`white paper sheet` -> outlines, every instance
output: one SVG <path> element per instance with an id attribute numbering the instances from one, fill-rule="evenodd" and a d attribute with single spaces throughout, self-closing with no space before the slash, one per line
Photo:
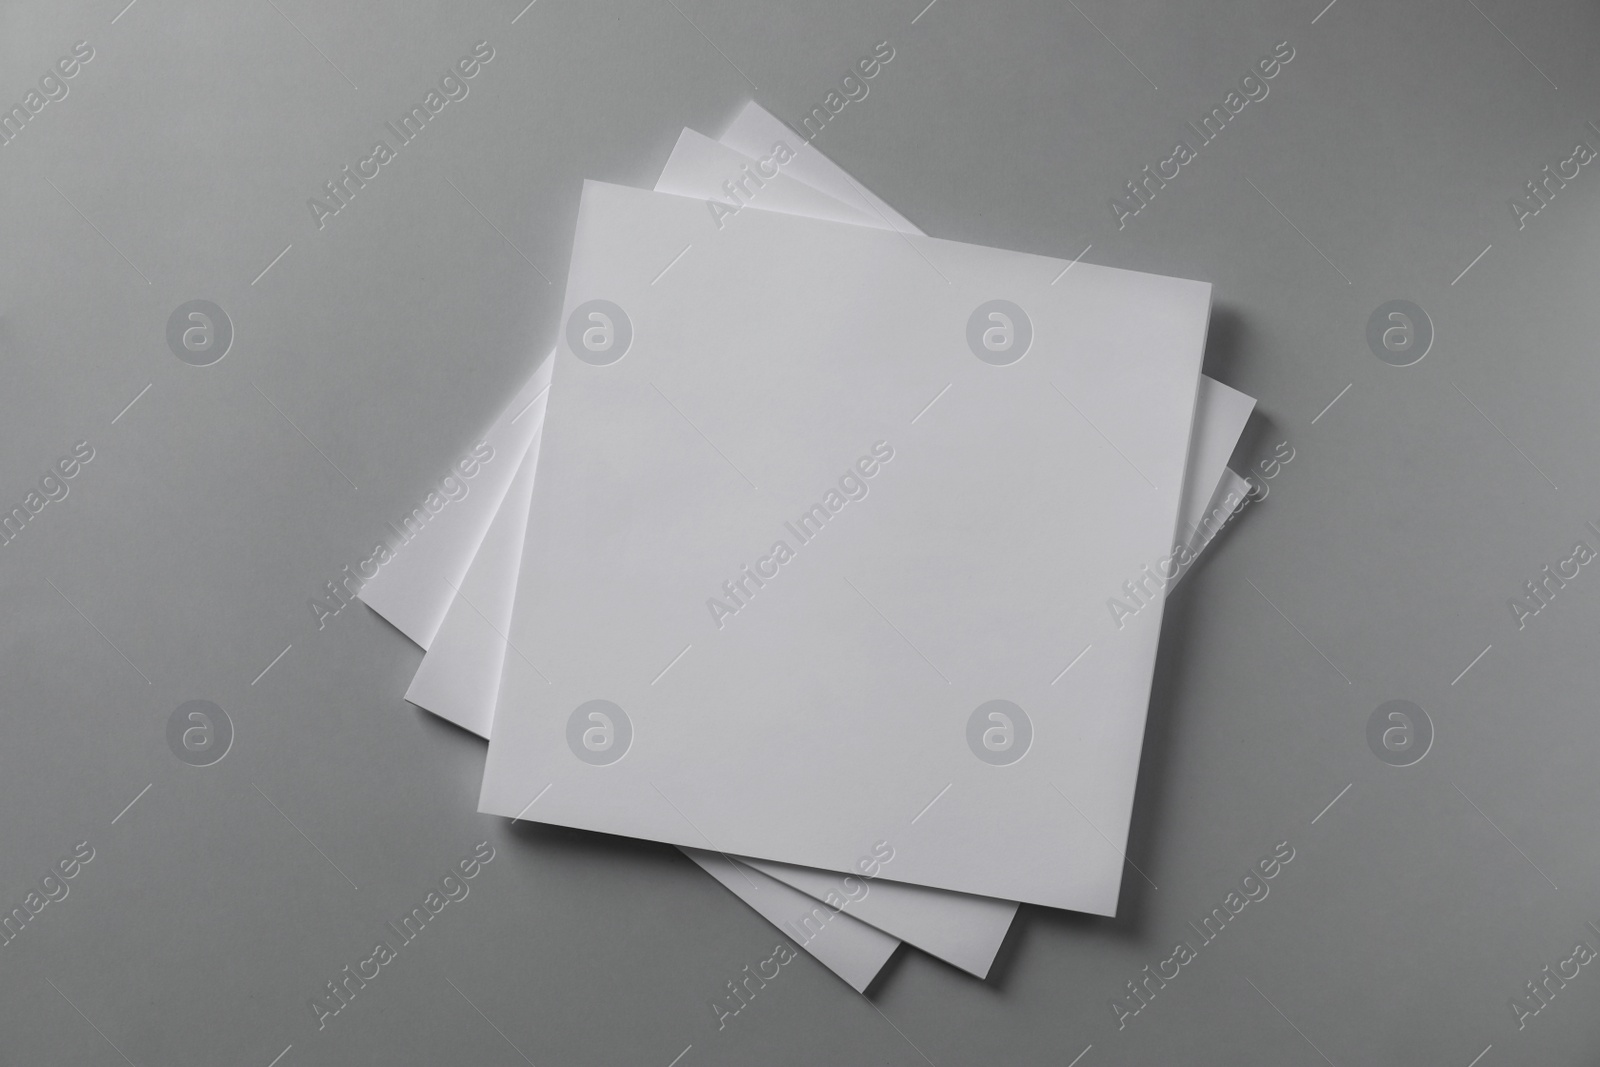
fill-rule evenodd
<path id="1" fill-rule="evenodd" d="M 861 873 L 844 874 L 750 858 L 741 862 L 805 894 L 814 901 L 826 904 L 980 978 L 986 977 L 1016 914 L 1016 903 L 885 880 L 865 878 Z"/>
<path id="2" fill-rule="evenodd" d="M 863 992 L 900 944 L 898 940 L 842 913 L 833 911 L 810 897 L 770 877 L 764 877 L 745 864 L 713 852 L 695 849 L 682 849 L 691 859 L 775 926 L 784 938 L 799 945 L 859 992 Z"/>
<path id="3" fill-rule="evenodd" d="M 751 100 L 718 139 L 723 145 L 749 158 L 760 159 L 770 152 L 774 143 L 782 141 L 794 148 L 796 158 L 782 168 L 787 175 L 858 210 L 864 215 L 878 219 L 888 228 L 901 232 L 921 233 L 914 225 L 887 203 L 868 190 L 853 177 L 770 113 Z"/>
<path id="4" fill-rule="evenodd" d="M 819 899 L 849 908 L 851 914 L 981 977 L 986 974 L 1014 914 L 1015 904 L 892 882 L 871 883 L 857 877 L 759 861 L 746 861 Z M 497 680 L 510 604 L 480 612 L 457 600 L 407 697 L 485 736 L 492 718 L 493 680 Z M 1207 378 L 1202 381 L 1194 448 L 1186 482 L 1204 483 L 1213 468 L 1221 470 L 1254 401 Z M 726 196 L 725 183 L 756 162 L 715 150 L 721 147 L 686 130 L 657 187 L 685 195 Z M 490 545 L 497 535 L 492 529 L 462 586 L 463 597 L 480 606 L 515 583 L 502 577 L 475 579 L 489 556 L 506 560 L 497 569 L 515 573 L 516 561 L 505 549 Z M 762 182 L 760 208 L 805 214 L 808 205 L 783 183 L 768 178 Z M 526 513 L 514 489 L 505 507 L 516 514 L 516 534 L 506 536 L 507 545 L 519 540 Z M 463 637 L 479 646 L 455 652 L 448 636 L 454 622 L 465 631 Z M 882 214 L 859 219 L 867 225 L 885 225 Z M 458 661 L 454 684 L 448 681 L 451 661 Z M 837 171 L 833 164 L 810 149 L 811 156 Z M 854 187 L 842 184 L 838 187 L 854 196 Z"/>
<path id="5" fill-rule="evenodd" d="M 519 461 L 518 469 L 452 600 L 434 638 L 404 696 L 409 701 L 484 738 L 490 737 L 503 660 L 508 653 L 506 639 L 541 440 L 536 434 Z M 542 426 L 544 396 L 529 409 L 527 417 Z"/>
<path id="6" fill-rule="evenodd" d="M 430 645 L 528 447 L 537 434 L 541 420 L 532 416 L 530 406 L 547 391 L 554 360 L 545 358 L 480 439 L 493 450 L 473 478 L 462 478 L 454 465 L 445 477 L 456 477 L 468 488 L 464 497 L 449 501 L 434 514 L 426 506 L 426 497 L 418 502 L 416 532 L 360 591 L 360 599 L 426 651 Z"/>
<path id="7" fill-rule="evenodd" d="M 1186 478 L 1181 505 L 1178 543 L 1188 543 L 1190 533 L 1205 515 L 1216 490 L 1226 483 L 1231 485 L 1226 464 L 1243 433 L 1256 402 L 1254 398 L 1202 374 L 1198 393 L 1194 432 L 1188 469 L 1202 476 Z"/>
<path id="8" fill-rule="evenodd" d="M 514 646 L 543 645 L 562 667 L 550 683 L 508 661 L 482 807 L 512 816 L 538 788 L 555 781 L 538 814 L 542 820 L 847 870 L 876 831 L 906 842 L 887 878 L 1110 914 L 1123 861 L 1110 842 L 1125 838 L 1157 627 L 1123 636 L 1074 672 L 1074 685 L 1049 689 L 1060 636 L 1105 629 L 1105 595 L 1171 545 L 1193 411 L 1210 287 L 1082 265 L 1061 277 L 1062 261 L 754 212 L 719 230 L 703 204 L 592 183 L 585 190 L 566 313 L 601 287 L 630 306 L 637 357 L 598 367 L 558 350 L 567 383 L 545 430 L 556 479 L 541 478 L 511 638 Z M 757 621 L 708 633 L 702 608 L 720 577 L 831 484 L 826 464 L 847 468 L 889 433 L 913 443 L 882 506 L 857 508 L 859 534 L 806 544 L 808 569 L 825 577 L 790 581 L 784 596 L 766 596 Z M 966 752 L 962 725 L 997 690 L 1035 707 L 1033 756 L 998 773 Z M 600 769 L 566 754 L 560 720 L 603 690 L 630 706 L 636 735 L 630 758 Z M 963 350 L 967 312 L 997 290 L 1027 302 L 1039 342 L 1003 372 Z M 770 708 L 779 727 L 739 732 L 734 706 Z M 888 615 L 898 615 L 961 679 L 948 679 Z M 669 686 L 654 686 L 693 645 L 692 631 L 705 647 Z M 963 399 L 910 431 L 945 385 Z M 944 785 L 963 798 L 908 821 Z M 712 440 L 737 453 L 769 490 L 759 490 Z M 1068 847 L 1033 856 L 1026 842 L 1049 838 Z M 1115 445 L 1084 411 L 1113 421 Z M 1040 463 L 1037 456 L 1079 456 L 1078 463 Z M 1006 549 L 972 554 L 974 538 Z M 892 609 L 880 610 L 852 573 Z M 886 768 L 873 757 L 902 750 Z"/>
<path id="9" fill-rule="evenodd" d="M 788 173 L 799 158 L 793 147 L 794 138 L 770 143 L 759 157 L 751 158 L 693 130 L 685 128 L 656 183 L 655 190 L 707 201 L 707 212 L 719 228 L 734 224 L 738 212 L 749 206 L 811 218 L 887 227 L 880 219 L 800 181 Z"/>
<path id="10" fill-rule="evenodd" d="M 1226 469 L 1208 504 L 1204 514 L 1196 519 L 1186 542 L 1193 556 L 1198 557 L 1220 531 L 1244 505 L 1251 492 L 1250 482 L 1231 469 Z"/>

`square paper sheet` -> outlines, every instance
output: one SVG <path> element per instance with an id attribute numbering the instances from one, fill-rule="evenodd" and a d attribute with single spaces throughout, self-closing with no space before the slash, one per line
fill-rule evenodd
<path id="1" fill-rule="evenodd" d="M 1080 265 L 1063 278 L 1061 261 L 756 212 L 721 230 L 705 204 L 591 183 L 586 189 L 568 294 L 573 337 L 558 348 L 559 399 L 547 420 L 542 482 L 531 519 L 511 643 L 541 649 L 548 666 L 507 662 L 482 806 L 512 816 L 549 784 L 538 817 L 545 821 L 846 870 L 878 840 L 903 841 L 887 878 L 1106 913 L 1113 910 L 1158 624 L 1117 636 L 1059 688 L 1060 664 L 1107 628 L 1106 599 L 1172 546 L 1209 300 L 1207 285 Z M 597 699 L 628 708 L 606 728 L 633 732 L 627 759 L 596 767 L 566 745 L 566 718 L 583 738 Z M 620 316 L 631 358 L 595 360 L 584 335 L 597 288 L 630 305 Z M 981 739 L 1009 733 L 1036 758 L 1001 767 L 983 758 Z M 784 593 L 756 598 L 754 577 L 742 577 L 747 601 L 731 589 L 751 564 Z M 855 513 L 854 532 L 828 538 L 819 529 Z M 1031 312 L 983 307 L 999 290 Z M 1000 734 L 985 706 L 1007 699 Z M 1027 352 L 1013 363 L 984 343 Z M 1044 856 L 1028 842 L 1064 842 Z"/>

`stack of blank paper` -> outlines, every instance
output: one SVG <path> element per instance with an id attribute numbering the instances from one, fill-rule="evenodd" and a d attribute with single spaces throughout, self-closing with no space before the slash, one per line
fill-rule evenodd
<path id="1" fill-rule="evenodd" d="M 365 588 L 364 598 L 428 651 L 407 698 L 491 740 L 479 806 L 487 813 L 673 844 L 858 990 L 866 987 L 902 940 L 979 977 L 987 974 L 1019 903 L 1115 914 L 1165 595 L 1243 498 L 1243 483 L 1225 467 L 1254 401 L 1200 374 L 1210 303 L 1209 285 L 930 238 L 754 103 L 716 140 L 684 130 L 654 191 L 590 182 L 583 189 L 555 350 L 483 436 L 501 457 L 446 525 L 428 528 Z"/>

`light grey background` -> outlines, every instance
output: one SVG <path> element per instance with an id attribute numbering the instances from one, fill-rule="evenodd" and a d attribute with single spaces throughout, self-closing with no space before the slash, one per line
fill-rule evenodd
<path id="1" fill-rule="evenodd" d="M 1591 163 L 1520 231 L 1508 200 L 1581 139 L 1600 148 L 1594 4 L 1458 0 L 1202 3 L 638 0 L 316 4 L 304 0 L 101 0 L 0 7 L 0 103 L 11 106 L 79 39 L 96 55 L 0 154 L 0 503 L 9 509 L 80 439 L 96 457 L 0 556 L 0 903 L 9 911 L 80 840 L 96 857 L 0 954 L 0 1062 L 22 1064 L 674 1063 L 1081 1063 L 1585 1063 L 1600 1055 L 1600 974 L 1587 967 L 1520 1031 L 1508 1001 L 1600 924 L 1595 643 L 1600 576 L 1586 569 L 1520 631 L 1506 601 L 1600 522 L 1595 469 L 1600 167 Z M 1286 440 L 1295 455 L 1169 606 L 1130 854 L 1117 920 L 1025 909 L 987 984 L 905 949 L 866 999 L 802 956 L 719 1033 L 709 1003 L 777 942 L 777 932 L 673 851 L 475 815 L 483 746 L 400 699 L 420 653 L 358 603 L 319 629 L 307 601 L 360 557 L 469 442 L 551 342 L 581 178 L 650 184 L 684 124 L 715 133 L 748 95 L 795 123 L 882 39 L 897 55 L 816 143 L 932 234 L 1101 263 L 1211 280 L 1217 296 L 1207 371 L 1261 398 L 1261 417 L 1236 462 L 1253 465 Z M 498 851 L 470 888 L 321 1032 L 307 1002 L 483 839 Z M 320 232 L 305 204 L 482 39 L 496 52 L 472 85 Z M 1119 231 L 1109 201 L 1284 39 L 1296 57 L 1200 156 Z M 1120 1031 L 1110 1004 L 1282 840 L 1297 852 L 1270 889 Z M 1437 335 L 1423 362 L 1395 369 L 1366 348 L 1367 316 L 1392 298 L 1426 308 Z M 198 297 L 225 308 L 236 332 L 225 360 L 196 369 L 167 350 L 167 315 Z M 1422 705 L 1437 734 L 1423 762 L 1397 769 L 1367 749 L 1366 719 L 1393 698 Z M 226 759 L 194 768 L 167 749 L 167 717 L 193 698 L 222 705 L 236 728 Z"/>

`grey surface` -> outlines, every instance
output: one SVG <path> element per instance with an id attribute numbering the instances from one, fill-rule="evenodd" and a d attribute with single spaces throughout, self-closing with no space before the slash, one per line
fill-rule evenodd
<path id="1" fill-rule="evenodd" d="M 1600 522 L 1594 466 L 1600 170 L 1590 164 L 1520 230 L 1507 201 L 1581 138 L 1599 147 L 1594 5 L 1458 0 L 1268 4 L 677 3 L 314 4 L 103 0 L 0 8 L 0 98 L 9 106 L 80 39 L 96 56 L 0 155 L 0 501 L 10 508 L 80 439 L 96 456 L 0 555 L 0 903 L 12 908 L 81 840 L 96 855 L 0 954 L 0 1061 L 19 1064 L 606 1063 L 1056 1063 L 1235 1063 L 1586 1063 L 1600 1055 L 1600 977 L 1588 966 L 1520 1030 L 1508 1001 L 1600 924 L 1595 635 L 1597 578 L 1587 567 L 1520 631 L 1506 601 Z M 649 183 L 684 124 L 714 132 L 748 94 L 795 122 L 884 38 L 897 56 L 816 142 L 931 234 L 1086 260 L 1205 279 L 1217 286 L 1208 372 L 1261 398 L 1261 419 L 1240 461 L 1255 463 L 1287 440 L 1295 456 L 1169 605 L 1130 856 L 1117 920 L 1025 909 L 988 984 L 904 950 L 866 1000 L 802 956 L 719 1033 L 709 1004 L 744 967 L 771 956 L 776 932 L 673 851 L 474 815 L 482 745 L 401 701 L 419 652 L 358 603 L 318 629 L 307 602 L 411 506 L 550 344 L 580 178 Z M 496 58 L 320 233 L 305 203 L 481 39 Z M 1283 39 L 1296 58 L 1121 231 L 1108 200 Z M 497 857 L 323 1030 L 306 1003 L 484 839 Z M 1296 859 L 1125 1028 L 1108 1005 L 1282 840 Z M 165 342 L 168 314 L 195 298 L 216 301 L 233 320 L 232 350 L 207 368 L 180 362 Z M 1366 347 L 1368 315 L 1397 298 L 1426 309 L 1436 337 L 1421 363 L 1391 367 Z M 1425 759 L 1397 768 L 1367 748 L 1367 719 L 1391 699 L 1420 704 L 1436 730 Z M 235 727 L 224 759 L 194 767 L 167 748 L 168 717 L 187 700 L 215 701 Z"/>

